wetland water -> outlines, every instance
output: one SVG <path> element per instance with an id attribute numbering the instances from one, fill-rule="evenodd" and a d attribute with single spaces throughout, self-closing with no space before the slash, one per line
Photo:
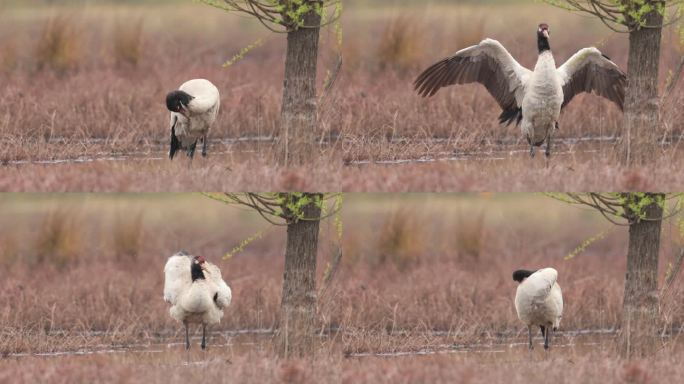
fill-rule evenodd
<path id="1" fill-rule="evenodd" d="M 319 143 L 323 147 L 328 147 L 333 143 L 342 142 L 345 149 L 345 165 L 361 166 L 368 164 L 395 165 L 458 161 L 502 161 L 513 157 L 528 156 L 529 150 L 527 144 L 520 140 L 500 140 L 496 142 L 488 142 L 477 145 L 477 149 L 460 149 L 459 140 L 444 138 L 419 138 L 396 137 L 389 139 L 367 141 L 350 139 L 323 140 Z M 72 140 L 67 138 L 52 138 L 45 144 L 55 149 L 44 153 L 65 153 L 59 147 L 80 146 L 92 149 L 88 155 L 68 155 L 61 158 L 41 158 L 5 159 L 1 164 L 10 166 L 39 165 L 51 166 L 99 162 L 119 162 L 162 161 L 168 159 L 166 141 L 147 141 L 138 145 L 132 150 L 108 150 L 107 145 L 112 144 L 103 139 Z M 259 153 L 275 144 L 275 138 L 267 136 L 258 137 L 218 138 L 210 140 L 209 158 L 219 158 L 254 153 Z M 597 153 L 609 148 L 617 142 L 614 136 L 602 136 L 600 137 L 558 138 L 554 141 L 553 156 L 561 157 Z M 382 148 L 382 154 L 371 159 L 364 155 L 358 156 L 353 154 L 358 148 L 364 146 Z M 663 142 L 663 146 L 677 143 L 684 138 L 680 137 Z M 537 149 L 537 154 L 543 157 L 543 149 Z"/>
<path id="2" fill-rule="evenodd" d="M 421 356 L 454 354 L 459 355 L 487 356 L 515 354 L 528 351 L 526 333 L 521 330 L 480 337 L 477 343 L 449 343 L 449 339 L 458 338 L 463 335 L 440 331 L 424 333 L 421 337 L 430 338 L 435 341 L 425 346 L 413 346 L 409 348 L 392 348 L 388 350 L 366 351 L 343 351 L 344 357 L 358 359 L 373 357 L 382 358 L 417 357 Z M 150 338 L 143 338 L 139 343 L 111 344 L 103 343 L 80 349 L 66 350 L 57 350 L 46 352 L 25 352 L 4 354 L 3 358 L 75 358 L 92 355 L 149 355 L 184 352 L 181 331 L 176 334 L 169 332 Z M 274 332 L 269 329 L 246 329 L 233 331 L 216 331 L 210 333 L 207 354 L 217 353 L 222 355 L 226 352 L 238 354 L 269 348 Z M 612 348 L 616 333 L 614 329 L 579 330 L 559 331 L 554 336 L 551 348 L 579 353 Z M 106 336 L 104 332 L 64 333 L 55 337 L 99 337 Z M 205 353 L 199 349 L 200 335 L 197 331 L 191 338 L 191 354 Z M 402 340 L 417 334 L 398 332 L 394 335 L 386 337 L 401 346 Z M 333 340 L 334 333 L 322 335 L 321 339 L 330 343 L 333 348 L 339 347 L 341 351 L 346 348 L 341 343 Z M 663 336 L 663 344 L 672 342 L 684 344 L 680 339 L 681 329 L 676 334 Z M 543 351 L 543 341 L 540 335 L 536 334 L 533 340 L 536 352 Z M 342 332 L 348 337 L 359 337 L 352 332 Z"/>

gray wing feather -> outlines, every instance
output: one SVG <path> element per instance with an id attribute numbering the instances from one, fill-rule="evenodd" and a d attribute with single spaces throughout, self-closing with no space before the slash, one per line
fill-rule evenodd
<path id="1" fill-rule="evenodd" d="M 627 80 L 625 73 L 621 71 L 619 67 L 604 55 L 597 48 L 585 48 L 579 51 L 569 59 L 557 70 L 562 82 L 564 98 L 562 105 L 563 108 L 570 102 L 575 95 L 583 92 L 592 93 L 592 92 L 613 102 L 622 110 L 624 106 L 625 91 Z"/>
<path id="2" fill-rule="evenodd" d="M 415 90 L 423 97 L 433 96 L 440 88 L 456 84 L 463 84 L 477 82 L 483 84 L 504 111 L 513 109 L 517 109 L 521 106 L 525 83 L 531 71 L 518 64 L 502 45 L 494 40 L 486 39 L 477 45 L 469 47 L 439 61 L 428 68 L 418 76 L 414 83 Z"/>

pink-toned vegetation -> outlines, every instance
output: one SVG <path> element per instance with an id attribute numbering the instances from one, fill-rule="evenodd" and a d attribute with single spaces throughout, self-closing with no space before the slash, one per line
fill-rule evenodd
<path id="1" fill-rule="evenodd" d="M 277 137 L 284 48 L 284 36 L 268 34 L 257 24 L 205 6 L 176 4 L 167 6 L 103 6 L 88 8 L 8 9 L 0 15 L 0 76 L 4 100 L 0 105 L 0 160 L 5 164 L 0 175 L 1 188 L 7 190 L 198 190 L 202 185 L 210 189 L 283 189 L 287 171 L 272 162 L 273 137 Z M 499 39 L 524 65 L 532 66 L 535 58 L 534 29 L 541 17 L 552 26 L 552 46 L 559 63 L 584 46 L 596 45 L 625 69 L 627 53 L 627 36 L 609 33 L 600 23 L 539 4 L 458 5 L 454 6 L 364 7 L 355 3 L 344 13 L 342 55 L 345 62 L 332 91 L 320 103 L 321 152 L 318 163 L 301 170 L 304 185 L 330 190 L 512 190 L 564 189 L 567 182 L 574 189 L 630 189 L 615 157 L 614 142 L 620 137 L 621 113 L 608 102 L 593 96 L 578 96 L 562 115 L 555 155 L 546 169 L 542 158 L 528 160 L 518 128 L 497 125 L 498 107 L 481 85 L 452 87 L 425 101 L 412 92 L 412 81 L 422 68 L 457 49 L 488 36 Z M 168 116 L 163 104 L 164 94 L 193 76 L 210 78 L 222 92 L 221 117 L 212 132 L 211 160 L 195 162 L 188 172 L 164 160 L 168 142 Z M 681 83 L 664 103 L 659 134 L 663 141 L 659 161 L 642 174 L 646 184 L 668 189 L 683 185 L 681 173 L 675 171 L 683 159 L 681 148 L 684 94 Z M 675 31 L 665 31 L 662 61 L 662 83 L 684 50 Z M 334 65 L 338 48 L 334 32 L 325 30 L 321 38 L 320 84 Z M 259 37 L 264 44 L 227 69 L 220 64 Z M 357 167 L 358 161 L 442 160 L 420 165 L 401 164 Z M 27 165 L 23 162 L 100 159 L 96 165 L 66 164 Z M 383 181 L 387 173 L 402 180 L 401 186 Z M 217 176 L 216 168 L 232 170 L 228 176 Z M 491 178 L 482 182 L 483 164 Z M 108 174 L 108 180 L 93 178 L 94 174 Z M 241 137 L 262 140 L 232 141 Z M 193 181 L 196 173 L 208 175 Z M 56 184 L 45 174 L 55 174 Z M 447 181 L 455 175 L 458 182 Z"/>
<path id="2" fill-rule="evenodd" d="M 282 278 L 284 239 L 283 228 L 269 228 L 255 213 L 224 205 L 199 195 L 6 195 L 1 198 L 0 300 L 5 304 L 0 314 L 0 352 L 17 365 L 1 362 L 3 375 L 27 364 L 51 369 L 19 369 L 26 381 L 55 373 L 75 379 L 99 374 L 81 363 L 112 365 L 105 374 L 135 381 L 156 380 L 167 372 L 178 380 L 198 373 L 173 365 L 186 358 L 181 345 L 181 327 L 168 316 L 168 309 L 161 296 L 164 259 L 179 249 L 202 255 L 219 264 L 234 292 L 234 300 L 221 324 L 213 328 L 208 356 L 194 350 L 191 359 L 208 362 L 208 378 L 223 373 L 236 379 L 254 375 L 253 381 L 286 381 L 287 374 L 305 375 L 308 381 L 326 381 L 335 374 L 350 380 L 389 380 L 407 374 L 405 381 L 444 380 L 466 374 L 481 364 L 494 363 L 495 368 L 472 374 L 473 383 L 514 373 L 517 381 L 538 367 L 555 377 L 563 374 L 560 367 L 578 366 L 576 376 L 583 382 L 600 372 L 621 377 L 635 370 L 658 379 L 681 373 L 673 359 L 682 355 L 677 346 L 684 317 L 682 303 L 684 292 L 681 279 L 661 293 L 662 348 L 656 364 L 637 363 L 633 370 L 615 358 L 612 339 L 620 318 L 626 251 L 626 229 L 611 226 L 593 212 L 572 207 L 543 196 L 510 194 L 498 195 L 346 195 L 343 210 L 342 262 L 332 283 L 320 296 L 317 320 L 321 330 L 320 352 L 315 362 L 278 362 L 270 347 L 270 334 L 241 335 L 232 332 L 244 330 L 272 330 L 277 324 Z M 530 363 L 524 345 L 524 328 L 516 318 L 513 301 L 516 285 L 509 276 L 515 268 L 552 266 L 559 270 L 566 306 L 556 349 L 545 359 L 539 347 Z M 664 225 L 661 278 L 684 243 L 675 220 Z M 338 240 L 333 222 L 322 224 L 319 266 L 321 277 Z M 56 357 L 45 360 L 14 354 L 77 351 L 101 351 L 104 356 Z M 358 353 L 443 352 L 443 356 L 407 357 L 396 360 L 357 356 Z M 219 258 L 248 237 L 264 229 L 263 237 L 229 260 Z M 563 260 L 583 241 L 605 230 L 606 236 L 572 259 Z M 608 332 L 583 335 L 576 331 Z"/>
<path id="3" fill-rule="evenodd" d="M 32 358 L 0 360 L 0 380 L 22 383 L 36 382 L 67 383 L 75 382 L 180 383 L 203 381 L 212 382 L 270 383 L 455 383 L 589 383 L 678 383 L 684 373 L 681 361 L 682 349 L 670 349 L 657 359 L 631 362 L 616 360 L 611 352 L 603 350 L 588 351 L 580 347 L 560 348 L 546 357 L 539 351 L 532 355 L 517 347 L 488 353 L 461 353 L 385 358 L 379 357 L 357 358 L 345 358 L 335 353 L 322 353 L 312 360 L 277 360 L 267 351 L 254 351 L 242 354 L 227 350 L 219 352 L 210 349 L 206 356 L 191 354 L 192 363 L 186 364 L 185 353 L 162 350 L 157 353 L 141 353 L 83 356 L 79 357 Z"/>

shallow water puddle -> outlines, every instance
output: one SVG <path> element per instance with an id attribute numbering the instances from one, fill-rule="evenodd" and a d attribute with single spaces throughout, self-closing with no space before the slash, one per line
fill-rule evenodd
<path id="1" fill-rule="evenodd" d="M 10 353 L 2 356 L 8 358 L 14 358 L 37 357 L 47 358 L 58 357 L 72 357 L 93 355 L 128 354 L 156 354 L 168 352 L 170 350 L 184 351 L 184 342 L 178 342 L 176 343 L 160 343 L 147 345 L 143 346 L 141 345 L 121 347 L 111 347 L 103 349 L 84 349 L 69 351 L 60 351 L 36 353 Z M 258 345 L 261 343 L 251 342 L 245 343 L 210 344 L 209 349 L 223 349 L 233 347 L 244 347 Z M 199 345 L 200 339 L 191 341 L 192 344 L 191 349 L 199 349 Z"/>
<path id="2" fill-rule="evenodd" d="M 119 346 L 99 344 L 87 349 L 30 353 L 26 352 L 3 354 L 3 358 L 17 358 L 34 357 L 45 358 L 86 356 L 100 354 L 106 355 L 123 354 L 157 354 L 175 350 L 184 351 L 184 336 L 180 333 L 168 332 L 159 332 L 157 338 L 147 338 L 148 342 L 133 344 L 129 343 Z M 244 329 L 240 330 L 210 332 L 208 336 L 209 349 L 250 348 L 264 344 L 273 334 L 272 329 Z M 101 331 L 81 332 L 72 332 L 58 330 L 50 332 L 54 335 L 73 337 L 115 336 L 115 334 Z M 191 340 L 191 350 L 198 349 L 201 339 L 201 335 L 192 335 Z"/>
<path id="3" fill-rule="evenodd" d="M 424 157 L 413 159 L 372 160 L 355 160 L 344 162 L 348 165 L 366 165 L 370 164 L 383 165 L 391 165 L 414 164 L 442 162 L 467 161 L 498 161 L 509 160 L 513 155 L 524 153 L 528 153 L 528 150 L 500 150 L 502 151 L 484 152 L 470 152 L 455 156 L 446 156 Z M 598 150 L 584 150 L 582 151 L 561 151 L 553 152 L 552 157 L 594 153 L 598 153 Z M 544 156 L 542 154 L 538 156 Z"/>
<path id="4" fill-rule="evenodd" d="M 25 165 L 51 165 L 74 164 L 78 164 L 98 162 L 134 161 L 155 161 L 168 160 L 168 155 L 160 153 L 153 156 L 141 156 L 133 154 L 119 155 L 91 156 L 93 157 L 81 157 L 69 159 L 32 160 L 13 160 L 3 162 L 3 165 L 12 165 L 16 166 Z M 249 153 L 253 151 L 224 151 L 222 152 L 214 152 L 213 155 L 226 155 L 234 153 Z"/>
<path id="5" fill-rule="evenodd" d="M 543 338 L 538 334 L 533 337 L 534 351 L 528 351 L 527 329 L 519 331 L 506 331 L 482 337 L 482 341 L 491 340 L 487 342 L 482 342 L 466 344 L 440 344 L 420 349 L 371 352 L 348 353 L 344 356 L 351 358 L 366 358 L 370 357 L 387 358 L 394 358 L 445 354 L 483 356 L 503 356 L 513 358 L 533 352 L 543 354 Z M 604 329 L 588 329 L 559 331 L 555 332 L 551 341 L 551 347 L 549 351 L 557 350 L 572 351 L 582 353 L 609 348 L 613 348 L 615 339 L 617 335 L 617 330 L 612 328 Z M 678 345 L 684 345 L 684 340 L 679 337 L 684 331 L 684 327 L 670 329 L 667 333 L 660 335 L 663 342 L 671 341 Z M 430 333 L 448 337 L 458 334 L 439 331 Z"/>
<path id="6" fill-rule="evenodd" d="M 501 161 L 509 159 L 513 156 L 528 153 L 529 149 L 520 139 L 503 139 L 478 146 L 484 150 L 476 151 L 440 151 L 433 155 L 428 155 L 415 158 L 384 159 L 378 160 L 350 160 L 345 162 L 346 165 L 364 165 L 369 164 L 394 165 L 460 161 Z M 167 159 L 166 141 L 147 141 L 140 146 L 148 150 L 140 150 L 123 153 L 111 152 L 99 152 L 93 155 L 59 159 L 17 160 L 7 160 L 1 164 L 19 166 L 26 165 L 63 165 L 102 162 L 149 161 L 161 161 Z M 553 152 L 552 156 L 558 156 L 579 155 L 598 152 L 601 145 L 605 143 L 615 143 L 617 138 L 612 136 L 561 138 L 555 139 L 556 148 L 560 147 L 564 149 Z M 237 138 L 218 138 L 210 140 L 210 145 L 218 145 L 231 146 L 237 144 L 251 144 L 250 147 L 239 150 L 230 149 L 222 151 L 210 151 L 210 156 L 223 156 L 235 154 L 256 153 L 259 144 L 263 143 L 274 144 L 276 139 L 270 136 L 249 136 Z M 371 140 L 369 144 L 390 145 L 438 145 L 459 146 L 460 139 L 449 138 L 429 138 L 395 137 L 383 142 L 376 142 Z M 62 137 L 54 137 L 47 142 L 53 145 L 62 145 L 83 144 L 88 145 L 107 144 L 112 140 L 99 138 L 79 140 Z M 340 140 L 350 143 L 358 142 L 352 139 L 333 139 L 321 140 L 320 145 L 325 146 Z M 683 136 L 663 141 L 663 145 L 683 140 Z M 572 147 L 579 144 L 590 147 L 580 150 Z M 539 149 L 538 156 L 543 156 L 543 149 Z"/>
<path id="7" fill-rule="evenodd" d="M 217 138 L 209 139 L 208 142 L 210 145 L 215 144 L 229 144 L 238 143 L 261 142 L 274 142 L 276 139 L 270 136 L 242 136 L 244 137 L 232 138 Z M 66 137 L 51 137 L 47 142 L 51 144 L 103 144 L 110 143 L 114 140 L 102 138 L 97 138 L 77 139 Z M 145 142 L 155 146 L 163 146 L 168 145 L 168 139 L 162 139 L 160 140 L 146 140 Z"/>
<path id="8" fill-rule="evenodd" d="M 434 347 L 410 351 L 376 352 L 348 353 L 345 357 L 354 358 L 378 357 L 387 358 L 435 355 L 442 354 L 472 354 L 491 355 L 513 353 L 517 354 L 521 351 L 528 352 L 528 342 L 524 342 L 501 343 L 491 344 L 482 344 L 478 343 L 465 345 L 442 345 Z M 556 349 L 567 349 L 571 348 L 594 349 L 607 344 L 605 342 L 597 341 L 576 342 L 572 339 L 571 342 L 551 344 L 551 350 Z M 543 341 L 534 339 L 534 348 L 543 350 Z"/>
<path id="9" fill-rule="evenodd" d="M 90 350 L 62 351 L 38 353 L 11 353 L 4 356 L 17 358 L 26 357 L 52 357 L 75 356 L 84 356 L 98 354 L 106 354 L 129 353 L 162 353 L 164 350 L 154 350 L 150 349 L 144 350 L 137 350 L 126 348 L 119 349 L 112 349 Z"/>
<path id="10" fill-rule="evenodd" d="M 519 355 L 521 351 L 527 351 L 527 332 L 510 330 L 481 336 L 479 342 L 466 344 L 441 343 L 409 350 L 374 351 L 345 353 L 346 358 L 360 358 L 373 357 L 388 358 L 435 355 L 442 354 L 493 356 L 507 354 Z M 185 352 L 182 332 L 169 331 L 155 333 L 156 337 L 147 337 L 148 342 L 118 346 L 105 344 L 99 344 L 86 349 L 32 353 L 11 353 L 3 355 L 4 358 L 24 358 L 28 357 L 41 358 L 72 357 L 95 355 L 152 355 L 173 352 Z M 270 345 L 271 339 L 274 333 L 273 329 L 244 329 L 240 330 L 210 332 L 208 354 L 212 350 L 249 351 Z M 617 333 L 615 329 L 598 329 L 570 330 L 555 333 L 551 345 L 551 349 L 573 350 L 595 350 L 611 345 Z M 423 332 L 424 336 L 452 338 L 465 337 L 469 336 L 458 332 L 438 331 Z M 105 332 L 69 332 L 57 330 L 53 334 L 63 336 L 99 336 L 112 335 Z M 399 340 L 411 336 L 417 336 L 416 332 L 398 331 L 388 337 Z M 191 338 L 191 352 L 199 351 L 200 335 L 196 334 Z M 671 339 L 680 342 L 678 336 L 684 329 L 675 330 L 671 333 L 663 336 L 664 340 Z M 532 339 L 536 350 L 543 350 L 543 340 L 539 334 Z M 353 331 L 336 330 L 330 332 L 354 335 Z M 327 338 L 331 335 L 326 333 L 321 338 Z"/>

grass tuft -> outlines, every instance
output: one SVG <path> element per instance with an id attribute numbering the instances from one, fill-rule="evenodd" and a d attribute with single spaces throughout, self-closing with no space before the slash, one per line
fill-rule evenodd
<path id="1" fill-rule="evenodd" d="M 485 241 L 486 243 L 485 232 L 485 216 L 483 211 L 469 213 L 460 212 L 457 216 L 457 221 L 455 234 L 456 245 L 461 255 L 474 260 L 478 260 L 482 252 Z"/>
<path id="2" fill-rule="evenodd" d="M 44 264 L 53 265 L 59 268 L 65 268 L 74 264 L 79 260 L 82 247 L 82 243 L 80 235 L 81 231 L 77 225 L 76 219 L 72 212 L 60 209 L 55 209 L 46 215 L 37 233 L 34 259 L 37 264 Z"/>
<path id="3" fill-rule="evenodd" d="M 417 224 L 416 212 L 412 212 L 403 208 L 394 212 L 387 217 L 382 225 L 378 236 L 377 253 L 377 262 L 378 266 L 385 266 L 388 264 L 392 264 L 402 271 L 417 264 L 420 260 L 421 250 L 423 248 L 421 234 Z"/>
<path id="4" fill-rule="evenodd" d="M 143 48 L 143 19 L 120 21 L 115 22 L 113 33 L 113 52 L 116 65 L 121 66 L 137 67 L 142 59 L 144 51 Z"/>
<path id="5" fill-rule="evenodd" d="M 113 225 L 112 234 L 113 249 L 116 261 L 136 261 L 138 258 L 143 237 L 143 214 L 139 212 L 137 213 L 124 213 L 117 216 Z"/>
<path id="6" fill-rule="evenodd" d="M 390 20 L 386 26 L 380 37 L 377 50 L 377 58 L 380 70 L 385 71 L 389 69 L 403 73 L 407 73 L 416 69 L 420 58 L 423 54 L 420 29 L 409 15 L 403 15 Z"/>
<path id="7" fill-rule="evenodd" d="M 50 69 L 60 74 L 77 68 L 81 54 L 81 43 L 80 32 L 77 28 L 77 21 L 70 17 L 59 15 L 50 18 L 46 23 L 39 37 L 35 47 L 35 59 L 38 70 Z"/>

